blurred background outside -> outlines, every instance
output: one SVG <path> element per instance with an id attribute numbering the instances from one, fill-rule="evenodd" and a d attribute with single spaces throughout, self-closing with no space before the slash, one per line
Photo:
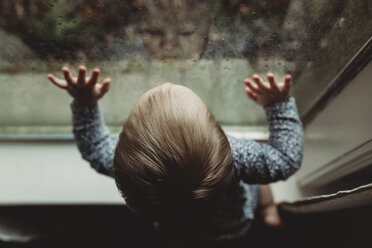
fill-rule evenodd
<path id="1" fill-rule="evenodd" d="M 71 113 L 68 105 L 70 96 L 50 83 L 45 76 L 50 72 L 62 78 L 61 67 L 66 65 L 76 72 L 78 65 L 83 64 L 87 66 L 89 74 L 94 67 L 100 67 L 102 72 L 101 81 L 106 75 L 112 78 L 111 91 L 99 102 L 106 121 L 112 130 L 119 131 L 135 102 L 145 91 L 166 81 L 184 85 L 196 91 L 204 100 L 222 125 L 245 127 L 260 130 L 267 125 L 263 109 L 248 99 L 244 91 L 243 79 L 257 71 L 263 78 L 267 72 L 272 72 L 282 79 L 285 73 L 292 73 L 294 80 L 292 93 L 296 98 L 301 117 L 305 115 L 324 92 L 332 80 L 369 38 L 372 25 L 372 1 L 334 0 L 329 1 L 281 0 L 207 0 L 203 1 L 187 0 L 78 0 L 74 1 L 60 0 L 1 0 L 0 5 L 0 134 L 25 134 L 71 133 Z"/>

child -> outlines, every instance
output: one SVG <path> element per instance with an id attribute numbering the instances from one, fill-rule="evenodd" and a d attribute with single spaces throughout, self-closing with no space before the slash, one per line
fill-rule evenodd
<path id="1" fill-rule="evenodd" d="M 84 159 L 90 162 L 91 166 L 99 172 L 114 177 L 118 188 L 124 198 L 129 209 L 150 219 L 159 235 L 170 247 L 213 246 L 232 247 L 244 238 L 254 218 L 259 198 L 259 185 L 286 179 L 300 167 L 302 159 L 303 145 L 302 125 L 297 112 L 294 98 L 289 96 L 291 82 L 291 78 L 288 74 L 282 83 L 277 83 L 272 74 L 267 74 L 268 84 L 257 75 L 244 80 L 246 93 L 254 101 L 265 108 L 270 130 L 269 144 L 263 144 L 247 139 L 241 139 L 226 135 L 202 99 L 189 88 L 175 84 L 165 83 L 148 91 L 141 97 L 132 110 L 120 133 L 119 138 L 109 133 L 97 104 L 98 100 L 109 90 L 110 79 L 106 78 L 101 85 L 97 83 L 100 70 L 94 69 L 91 78 L 86 78 L 86 68 L 81 65 L 77 78 L 73 78 L 68 68 L 62 68 L 65 80 L 60 80 L 49 73 L 48 78 L 57 86 L 66 90 L 74 98 L 70 104 L 73 115 L 73 130 L 78 147 Z M 266 222 L 273 225 L 281 224 L 275 208 L 266 212 Z"/>

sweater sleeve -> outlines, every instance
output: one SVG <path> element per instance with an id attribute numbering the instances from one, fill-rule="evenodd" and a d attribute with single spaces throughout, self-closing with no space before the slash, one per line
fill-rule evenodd
<path id="1" fill-rule="evenodd" d="M 94 168 L 97 172 L 113 177 L 113 160 L 115 148 L 118 141 L 118 136 L 110 133 L 104 122 L 104 120 L 98 105 L 91 107 L 76 106 L 71 99 L 70 104 L 72 112 L 73 132 L 76 143 L 83 159 L 89 162 L 92 168 Z"/>
<path id="2" fill-rule="evenodd" d="M 303 135 L 302 124 L 299 118 L 294 98 L 292 96 L 289 100 L 272 104 L 268 106 L 264 107 L 270 131 L 269 144 L 265 144 L 259 143 L 253 140 L 245 139 L 239 139 L 234 137 L 228 136 L 232 150 L 237 175 L 245 182 L 253 184 L 255 183 L 264 184 L 286 179 L 296 171 L 301 166 L 303 154 Z"/>

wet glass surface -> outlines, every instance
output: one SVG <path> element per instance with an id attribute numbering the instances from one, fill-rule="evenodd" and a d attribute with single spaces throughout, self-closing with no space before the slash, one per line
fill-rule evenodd
<path id="1" fill-rule="evenodd" d="M 260 126 L 265 124 L 265 117 L 261 107 L 249 100 L 244 91 L 243 78 L 251 76 L 255 72 L 264 77 L 269 70 L 280 77 L 289 72 L 294 77 L 292 93 L 296 98 L 302 117 L 309 110 L 333 79 L 370 37 L 372 33 L 372 10 L 371 1 L 334 0 L 330 1 L 281 0 L 277 1 L 209 0 L 205 1 L 189 0 L 146 0 L 124 1 L 116 0 L 38 1 L 2 0 L 0 4 L 0 133 L 41 133 L 70 132 L 71 114 L 68 104 L 70 98 L 66 93 L 58 89 L 47 80 L 46 74 L 52 72 L 61 77 L 60 67 L 67 65 L 76 70 L 79 64 L 87 65 L 89 71 L 98 66 L 102 71 L 101 80 L 108 75 L 113 79 L 110 91 L 100 102 L 107 124 L 112 127 L 121 127 L 138 98 L 149 89 L 167 81 L 190 87 L 202 97 L 222 125 Z"/>

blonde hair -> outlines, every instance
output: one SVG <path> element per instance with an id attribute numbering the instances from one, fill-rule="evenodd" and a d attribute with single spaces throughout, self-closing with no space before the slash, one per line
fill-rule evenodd
<path id="1" fill-rule="evenodd" d="M 214 201 L 224 195 L 233 174 L 233 160 L 230 146 L 227 138 L 222 129 L 207 106 L 193 107 L 186 105 L 182 98 L 182 94 L 170 86 L 161 89 L 154 92 L 132 110 L 120 134 L 114 157 L 114 173 L 115 181 L 119 190 L 126 201 L 127 206 L 133 211 L 155 219 L 163 218 L 174 214 L 183 215 L 199 208 L 208 208 Z"/>

